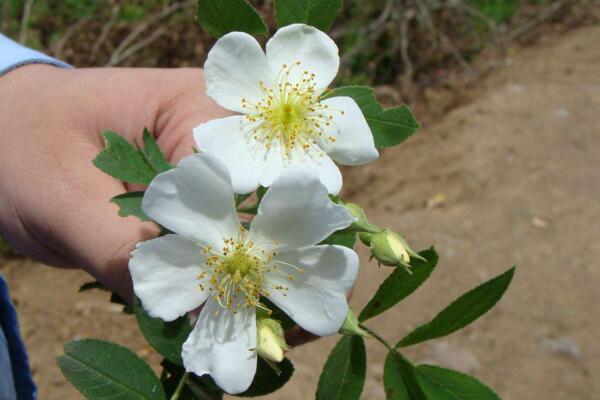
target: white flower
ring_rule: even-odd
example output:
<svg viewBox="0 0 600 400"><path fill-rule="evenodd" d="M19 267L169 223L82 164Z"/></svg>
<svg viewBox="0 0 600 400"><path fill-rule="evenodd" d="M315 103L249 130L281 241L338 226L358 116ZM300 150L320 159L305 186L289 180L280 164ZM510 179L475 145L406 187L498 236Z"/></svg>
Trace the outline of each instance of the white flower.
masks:
<svg viewBox="0 0 600 400"><path fill-rule="evenodd" d="M313 168L330 193L338 194L342 185L342 178L339 170L332 160L344 165L359 165L374 161L378 156L370 129L358 105L351 97L334 97L323 100L322 95L337 74L339 67L338 49L332 39L318 29L302 24L294 24L279 29L266 45L266 54L255 39L245 33L233 32L219 39L209 53L205 65L207 94L224 108L243 114L210 121L195 128L194 135L199 149L212 154L224 161L231 173L234 188L237 193L249 193L261 185L268 187L287 166L300 164Z"/></svg>
<svg viewBox="0 0 600 400"><path fill-rule="evenodd" d="M343 206L336 205L329 200L326 189L314 174L302 168L290 168L274 182L264 197L248 231L242 227L236 213L233 189L228 171L222 162L208 154L195 154L184 159L173 169L157 176L147 189L142 204L144 212L155 221L175 233L138 244L129 264L135 291L149 315L171 321L204 304L195 327L183 347L182 356L186 370L199 375L210 374L218 385L229 393L240 393L248 388L255 374L257 341L256 308L264 308L260 298L268 298L304 329L319 336L334 334L339 330L345 319L348 309L345 293L353 284L357 274L358 260L356 253L344 247L318 244L332 233L349 225L353 220Z"/></svg>

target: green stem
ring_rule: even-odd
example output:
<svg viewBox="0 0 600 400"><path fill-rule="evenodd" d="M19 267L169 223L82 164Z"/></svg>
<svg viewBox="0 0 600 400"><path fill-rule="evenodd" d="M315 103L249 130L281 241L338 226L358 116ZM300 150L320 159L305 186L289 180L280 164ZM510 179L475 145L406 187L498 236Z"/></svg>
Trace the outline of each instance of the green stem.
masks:
<svg viewBox="0 0 600 400"><path fill-rule="evenodd" d="M370 329L362 324L359 324L359 327L365 330L377 340L385 346L389 351L398 353L398 351L386 341L386 340Z"/></svg>
<svg viewBox="0 0 600 400"><path fill-rule="evenodd" d="M182 376L175 391L171 397L170 400L178 400L182 392L186 382L189 375L188 371L182 375Z"/></svg>

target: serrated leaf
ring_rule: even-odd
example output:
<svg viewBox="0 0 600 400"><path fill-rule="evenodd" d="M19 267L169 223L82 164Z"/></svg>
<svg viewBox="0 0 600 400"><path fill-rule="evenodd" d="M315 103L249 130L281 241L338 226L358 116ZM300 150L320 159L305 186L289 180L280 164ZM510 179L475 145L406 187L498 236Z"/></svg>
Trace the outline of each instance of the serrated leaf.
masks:
<svg viewBox="0 0 600 400"><path fill-rule="evenodd" d="M198 0L197 5L197 19L202 28L211 35L218 38L232 31L245 32L251 34L259 34L268 35L268 28L259 14L246 0Z"/></svg>
<svg viewBox="0 0 600 400"><path fill-rule="evenodd" d="M444 336L456 331L466 326L484 314L494 306L501 298L507 289L515 272L514 267L504 273L480 285L461 296L438 314L432 321L417 328L398 343L395 347L403 347Z"/></svg>
<svg viewBox="0 0 600 400"><path fill-rule="evenodd" d="M236 396L243 397L251 397L262 396L273 392L284 386L289 380L293 374L294 368L291 362L286 358L281 362L276 364L279 370L279 374L263 360L260 357L258 360L257 371L253 381L249 389L241 394L237 394Z"/></svg>
<svg viewBox="0 0 600 400"><path fill-rule="evenodd" d="M356 242L356 233L344 230L340 230L335 232L324 240L321 244L338 245L346 247L353 249Z"/></svg>
<svg viewBox="0 0 600 400"><path fill-rule="evenodd" d="M110 201L116 204L119 208L118 215L122 217L133 216L138 218L143 221L150 221L150 218L146 216L142 209L142 203L144 192L129 192L113 197Z"/></svg>
<svg viewBox="0 0 600 400"><path fill-rule="evenodd" d="M347 96L352 98L357 102L371 129L374 139L376 147L381 148L389 147L397 145L404 141L419 129L419 125L413 116L409 108L404 105L392 108L384 109L376 99L372 88L364 86L343 86L335 89L326 95L325 98L341 96Z"/></svg>
<svg viewBox="0 0 600 400"><path fill-rule="evenodd" d="M438 262L438 256L436 250L432 248L418 254L428 261L423 261L415 258L411 260L411 274L403 267L395 268L380 286L376 293L362 311L358 317L361 322L380 314L392 307L414 292L428 278Z"/></svg>
<svg viewBox="0 0 600 400"><path fill-rule="evenodd" d="M348 336L344 335L338 342L330 354L325 364L319 379L316 400L359 400L364 386L366 370L366 352L363 338L359 336Z"/></svg>
<svg viewBox="0 0 600 400"><path fill-rule="evenodd" d="M134 301L134 311L139 328L145 338L152 347L161 355L171 362L178 365L182 365L181 350L183 344L188 337L192 330L189 318L186 315L172 322L166 322L158 318L151 317L143 308L139 299L136 297Z"/></svg>
<svg viewBox="0 0 600 400"><path fill-rule="evenodd" d="M107 131L103 134L105 142L105 147L93 161L95 166L104 172L122 181L138 184L149 184L156 174L152 166L146 160L140 151L122 137L114 132Z"/></svg>
<svg viewBox="0 0 600 400"><path fill-rule="evenodd" d="M313 26L323 31L328 31L339 12L342 4L342 0L275 0L275 6L278 25L281 27L295 23L302 23Z"/></svg>
<svg viewBox="0 0 600 400"><path fill-rule="evenodd" d="M89 400L166 400L165 394L159 380L147 363L130 350L114 343L92 339L86 339L68 342L64 348L65 354L59 358L59 365L65 377Z"/></svg>
<svg viewBox="0 0 600 400"><path fill-rule="evenodd" d="M384 366L384 387L387 400L429 400L424 395L418 383L415 368L410 361L405 358L400 354L394 351L390 351L386 358Z"/></svg>
<svg viewBox="0 0 600 400"><path fill-rule="evenodd" d="M420 387L428 400L500 400L500 397L485 385L473 377L466 374L436 366L423 364L416 367L417 372L416 376Z"/></svg>
<svg viewBox="0 0 600 400"><path fill-rule="evenodd" d="M143 141L144 147L142 152L145 157L147 161L153 168L156 173L165 172L173 167L168 163L159 147L158 146L155 140L147 129L145 127L143 134Z"/></svg>

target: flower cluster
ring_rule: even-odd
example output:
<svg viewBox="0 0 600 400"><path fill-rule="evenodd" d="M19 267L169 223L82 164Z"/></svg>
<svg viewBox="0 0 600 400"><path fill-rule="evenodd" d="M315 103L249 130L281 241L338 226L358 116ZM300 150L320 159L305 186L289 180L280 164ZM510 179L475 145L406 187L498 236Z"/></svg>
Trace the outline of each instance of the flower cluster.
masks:
<svg viewBox="0 0 600 400"><path fill-rule="evenodd" d="M158 175L149 186L143 198L142 208L146 215L173 233L139 244L132 254L130 269L136 294L149 315L169 322L201 307L198 319L182 350L185 369L198 375L210 374L217 384L229 393L241 393L249 387L255 374L258 355L272 362L282 361L286 347L280 323L269 318L272 312L265 299L276 306L308 332L321 336L334 334L340 330L348 313L346 293L354 284L358 267L358 257L354 251L341 246L319 244L333 233L351 225L355 220L345 207L332 202L328 195L338 193L342 185L341 173L332 160L347 165L365 164L378 158L369 126L355 101L348 97L327 97L326 89L337 73L339 65L338 48L326 34L310 26L295 24L279 30L267 44L265 54L255 39L245 33L233 32L221 38L209 53L205 68L208 95L221 105L242 115L210 121L195 128L194 133L200 153L185 158L173 169ZM234 195L252 192L262 185L269 188L258 207L256 216L249 225L238 220Z"/></svg>

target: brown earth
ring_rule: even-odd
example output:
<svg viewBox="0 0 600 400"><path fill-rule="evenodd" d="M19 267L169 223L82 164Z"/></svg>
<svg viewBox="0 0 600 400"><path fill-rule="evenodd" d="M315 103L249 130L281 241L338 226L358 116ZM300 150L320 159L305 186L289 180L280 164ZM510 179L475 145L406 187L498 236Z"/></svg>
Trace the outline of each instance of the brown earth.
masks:
<svg viewBox="0 0 600 400"><path fill-rule="evenodd" d="M372 221L403 232L416 249L435 245L442 259L436 271L423 287L394 310L368 324L393 342L420 323L425 322L456 296L517 263L519 268L508 294L493 311L460 333L410 349L406 354L415 361L427 361L469 371L495 389L505 399L594 399L600 390L600 308L600 292L596 287L600 282L600 142L600 26L583 28L513 55L504 66L481 83L479 94L468 104L456 109L397 149L386 151L378 164L348 171L346 197L367 207ZM89 337L105 338L127 345L146 357L156 358L144 342L131 318L120 314L119 308L108 303L103 293L77 294L77 287L90 278L81 272L49 269L29 261L14 259L5 261L1 271L7 276L20 316L22 330L30 352L41 400L58 400L82 398L65 381L55 363L64 342L74 338ZM327 338L290 353L297 372L289 385L268 399L312 399L320 369L336 338ZM389 271L367 262L367 252L360 251L364 261L352 304L359 310ZM376 342L368 342L369 369L363 399L384 399L381 383L385 350Z"/></svg>

